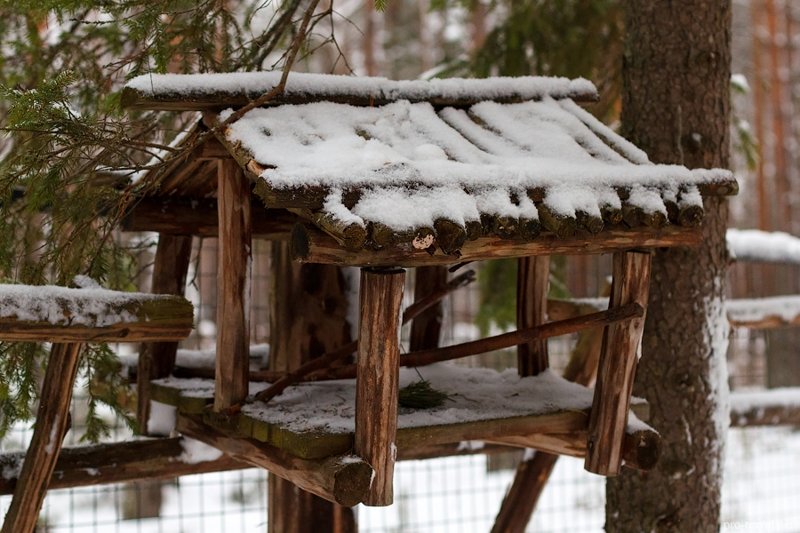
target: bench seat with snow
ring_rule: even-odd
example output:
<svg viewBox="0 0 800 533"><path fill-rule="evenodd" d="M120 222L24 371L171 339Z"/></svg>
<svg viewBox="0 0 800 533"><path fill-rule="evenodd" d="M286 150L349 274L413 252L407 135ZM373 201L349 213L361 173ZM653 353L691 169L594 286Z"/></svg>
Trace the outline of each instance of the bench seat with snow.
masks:
<svg viewBox="0 0 800 533"><path fill-rule="evenodd" d="M179 296L121 292L101 289L89 278L78 276L75 282L85 288L68 288L56 286L0 285L0 341L47 342L52 344L41 392L32 439L18 473L11 503L4 520L2 531L9 533L32 532L36 526L40 509L58 459L64 437L69 429L71 400L83 345L90 342L106 342L177 341L187 337L193 328L193 309L191 303Z"/></svg>
<svg viewBox="0 0 800 533"><path fill-rule="evenodd" d="M626 459L632 386L644 320L653 248L698 245L706 197L736 194L738 185L728 170L653 164L642 151L591 116L578 103L596 100L596 89L589 81L539 77L408 81L292 73L279 91L280 72L184 75L145 75L130 80L122 93L122 104L136 110L199 111L203 118L172 144L180 155L126 177L142 197L126 216L126 230L160 232L163 266L157 254L155 271L172 272L169 250L187 250L187 236L217 236L219 259L215 389L205 388L195 412L180 413L186 397L165 372L140 372L140 417L157 395L179 405L178 427L227 452L241 452L309 491L327 496L340 467L365 463L374 474L362 501L368 505L391 505L394 461L412 435L448 434L447 439L492 441L499 426L505 444L512 433L527 433L518 445L584 457L587 471L616 476ZM287 373L250 398L248 307L249 257L253 237L289 241L291 259L303 263L361 267L358 341L312 361L309 373ZM398 332L406 268L447 266L498 258L518 258L517 331L454 346L433 348L400 355ZM401 366L426 368L431 364L517 345L519 382L529 384L519 395L537 403L520 411L482 412L477 401L470 421L446 424L441 420L410 426L399 407ZM608 307L598 312L547 322L549 256L613 253L613 283ZM550 379L546 338L604 326L595 389L562 387L556 400L533 392ZM293 411L311 419L322 405L314 399L329 388L346 387L348 425L335 431L292 432L291 450L279 447L287 426L277 413ZM301 456L322 438L340 466L296 462L323 460ZM301 383L309 379L356 378L351 383ZM568 424L562 428L535 426L545 417ZM460 378L454 366L430 372ZM352 449L343 457L345 439ZM572 410L566 398L581 405Z"/></svg>

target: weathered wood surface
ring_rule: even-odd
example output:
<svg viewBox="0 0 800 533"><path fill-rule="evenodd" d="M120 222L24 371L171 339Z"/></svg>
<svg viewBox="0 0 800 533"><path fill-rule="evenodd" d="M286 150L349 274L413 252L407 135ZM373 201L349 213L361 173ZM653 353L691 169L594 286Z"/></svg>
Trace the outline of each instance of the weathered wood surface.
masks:
<svg viewBox="0 0 800 533"><path fill-rule="evenodd" d="M318 229L299 224L294 227L291 240L293 259L303 262L359 266L391 266L412 267L455 264L463 262L513 257L520 257L536 255L569 255L606 253L634 248L686 247L696 246L701 242L699 229L670 226L658 229L648 228L639 228L627 230L608 229L594 236L580 235L563 240L551 233L544 233L533 241L508 240L497 237L483 237L464 243L460 256L445 255L438 251L432 255L424 250L417 250L410 246L388 246L380 250L365 249L354 251L344 249L334 239Z"/></svg>
<svg viewBox="0 0 800 533"><path fill-rule="evenodd" d="M345 454L318 460L301 459L281 450L247 438L233 437L203 422L199 418L180 414L177 420L177 429L184 435L199 440L220 450L237 460L251 464L268 470L272 473L293 483L304 490L332 502L345 506L352 506L364 501L369 491L373 470L367 462L357 456Z"/></svg>
<svg viewBox="0 0 800 533"><path fill-rule="evenodd" d="M215 411L221 411L243 402L248 393L249 337L248 308L249 296L251 240L250 185L237 164L231 160L219 160L218 164L218 219L219 225L217 295L216 391L214 405Z"/></svg>
<svg viewBox="0 0 800 533"><path fill-rule="evenodd" d="M518 261L516 318L518 330L541 325L545 323L547 318L547 296L549 288L549 280L550 260L549 256L522 257ZM540 339L529 343L517 345L517 351L518 371L521 376L537 375L549 367L548 347L547 339Z"/></svg>
<svg viewBox="0 0 800 533"><path fill-rule="evenodd" d="M191 255L192 237L176 236L161 234L159 238L155 258L151 289L151 293L183 296ZM178 342L167 343L146 343L141 346L138 360L137 379L137 417L140 432L146 434L149 417L150 399L150 380L169 376L174 368Z"/></svg>
<svg viewBox="0 0 800 533"><path fill-rule="evenodd" d="M217 237L219 229L217 200L212 198L156 198L148 197L138 201L126 212L121 225L123 230L132 232L149 231L173 235L191 235L201 237ZM289 240L293 226L298 221L296 216L283 210L266 209L261 201L256 199L250 203L252 236L263 239L285 241Z"/></svg>
<svg viewBox="0 0 800 533"><path fill-rule="evenodd" d="M269 388L256 394L254 399L265 402L278 395L289 386L302 380L318 371L324 371L333 363L349 356L358 349L358 341L353 341L343 346L305 363L294 370L276 375L274 370L263 372L251 372L250 379L256 381L266 381L273 382ZM470 283L475 280L475 271L469 270L452 279L444 286L416 301L404 311L402 319L403 324L414 319L426 310L435 305L448 294ZM355 376L355 366L351 366L352 374L351 378Z"/></svg>
<svg viewBox="0 0 800 533"><path fill-rule="evenodd" d="M62 444L70 423L70 405L82 344L78 343L53 344L46 371L32 439L26 454L10 506L5 517L2 529L2 533L31 533L35 529L40 511Z"/></svg>
<svg viewBox="0 0 800 533"><path fill-rule="evenodd" d="M166 479L187 475L214 472L220 472L253 467L248 463L237 461L224 455L217 459L195 463L184 462L181 457L184 453L183 437L170 437L64 448L60 452L47 489L58 489L120 483L145 479ZM0 455L0 468L12 471L22 464L24 453L11 452ZM0 477L0 494L12 494L17 482L17 476Z"/></svg>
<svg viewBox="0 0 800 533"><path fill-rule="evenodd" d="M441 301L414 319L411 326L409 341L409 347L411 351L429 348L434 348L438 346L441 332L443 313ZM428 295L436 292L447 286L447 268L435 266L433 267L420 267L415 270L414 287L414 295L415 301L419 301Z"/></svg>
<svg viewBox="0 0 800 533"><path fill-rule="evenodd" d="M186 338L190 333L193 326L193 309L191 303L181 297L165 295L155 296L120 292L118 300L112 304L107 305L107 310L98 312L98 317L119 316L128 316L111 323L99 321L84 325L71 322L69 303L61 303L64 318L56 323L24 320L16 317L0 317L0 339L8 341L93 342L107 342L174 341ZM80 299L88 302L89 297Z"/></svg>
<svg viewBox="0 0 800 533"><path fill-rule="evenodd" d="M374 468L374 478L364 504L375 506L391 505L393 498L393 481L394 465L397 452L397 418L399 383L399 338L400 316L405 276L404 270L378 270L362 269L360 288L360 312L355 404L356 403L354 446L355 453L363 458Z"/></svg>
<svg viewBox="0 0 800 533"><path fill-rule="evenodd" d="M183 94L179 93L152 95L126 86L122 92L121 102L123 107L130 109L176 111L221 111L228 108L243 107L270 90L251 92L243 91L231 92ZM442 96L420 100L420 93L416 92L395 91L391 96L344 94L336 94L322 89L318 91L311 88L306 91L295 91L275 96L267 105L303 104L320 101L326 101L357 106L379 106L402 99L414 102L426 101L435 106L467 107L484 100L476 95ZM569 93L569 97L578 102L594 102L597 98L596 93L574 91ZM528 101L510 92L507 96L499 96L495 101L506 103Z"/></svg>
<svg viewBox="0 0 800 533"><path fill-rule="evenodd" d="M521 461L517 468L513 484L506 494L490 533L520 533L524 532L541 494L541 489L546 483L549 478L558 459L558 455L536 452L530 459Z"/></svg>
<svg viewBox="0 0 800 533"><path fill-rule="evenodd" d="M617 475L621 467L623 442L636 367L640 351L644 320L644 316L633 320L608 326L605 333L598 371L589 430L585 467L588 471L607 476ZM645 309L647 305L652 257L649 252L617 252L613 258L613 278L610 308L636 303Z"/></svg>

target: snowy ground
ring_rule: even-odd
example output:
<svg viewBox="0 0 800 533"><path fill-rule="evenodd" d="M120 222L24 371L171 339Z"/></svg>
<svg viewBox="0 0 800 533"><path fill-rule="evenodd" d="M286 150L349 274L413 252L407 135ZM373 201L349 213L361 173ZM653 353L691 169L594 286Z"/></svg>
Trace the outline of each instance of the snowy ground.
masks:
<svg viewBox="0 0 800 533"><path fill-rule="evenodd" d="M45 516L50 532L171 532L265 531L265 475L255 470L185 477L166 484L161 518L135 521L118 520L119 510L129 488L122 486L53 491L46 500ZM488 531L512 475L510 471L487 472L485 457L476 456L427 461L401 463L397 471L395 490L396 504L388 508L359 508L360 531L370 533L453 532ZM730 436L724 489L723 532L800 532L800 509L796 504L800 491L800 432L782 428L732 430ZM529 529L538 532L600 532L603 526L604 480L583 472L581 460L565 458L560 460ZM4 513L10 499L4 496L0 502Z"/></svg>

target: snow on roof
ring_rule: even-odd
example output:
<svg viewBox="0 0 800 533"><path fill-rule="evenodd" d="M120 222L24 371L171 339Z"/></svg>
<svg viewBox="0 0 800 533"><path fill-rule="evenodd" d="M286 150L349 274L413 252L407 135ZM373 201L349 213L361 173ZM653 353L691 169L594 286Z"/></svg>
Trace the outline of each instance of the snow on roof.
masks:
<svg viewBox="0 0 800 533"><path fill-rule="evenodd" d="M800 323L800 296L794 295L750 299L738 299L726 301L726 311L729 322L733 325L745 327L768 323L778 326L785 326Z"/></svg>
<svg viewBox="0 0 800 533"><path fill-rule="evenodd" d="M386 78L315 74L292 72L288 77L284 93L275 102L322 100L355 101L366 103L383 103L399 100L422 101L436 101L465 104L486 100L516 101L538 99L548 96L556 98L597 99L597 90L589 80L552 77L499 77L483 79L464 79L458 78L423 80L390 80ZM144 74L128 81L123 92L123 104L129 107L158 108L157 100L185 101L206 99L208 104L202 107L219 107L221 99L241 105L270 91L279 83L282 72L243 72L239 73L215 73L180 75L174 74ZM183 109L198 109L184 104Z"/></svg>
<svg viewBox="0 0 800 533"><path fill-rule="evenodd" d="M540 100L517 103L480 102L467 109L448 107L439 109L426 102L397 101L379 107L358 107L329 101L255 109L227 127L224 141L257 178L256 193L260 193L268 207L301 207L276 203L274 198L295 198L307 204L310 191L323 191L317 208L345 224L379 223L397 232L411 233L417 228L430 227L441 217L463 227L483 215L538 220L542 204L558 217L593 221L590 232L599 231L604 210L620 212L623 203L666 222L674 203L672 222L696 225L702 216L702 196L698 187L710 192L717 183L736 188L731 172L721 169L689 169L679 165L656 165L640 150L589 115L570 100L545 97ZM348 206L341 191L358 191ZM695 217L679 217L680 211L693 210ZM628 225L643 225L635 218L627 217ZM218 116L221 122L231 115L229 109Z"/></svg>
<svg viewBox="0 0 800 533"><path fill-rule="evenodd" d="M767 232L759 230L743 230L730 228L727 232L727 243L730 255L738 261L758 261L780 263L800 264L800 239L787 233L781 232Z"/></svg>

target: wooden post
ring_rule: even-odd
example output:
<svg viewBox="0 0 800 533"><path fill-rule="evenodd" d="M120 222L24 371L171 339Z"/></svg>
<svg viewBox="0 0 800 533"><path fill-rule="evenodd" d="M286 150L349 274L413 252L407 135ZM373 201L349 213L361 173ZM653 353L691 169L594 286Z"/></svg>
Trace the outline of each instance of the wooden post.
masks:
<svg viewBox="0 0 800 533"><path fill-rule="evenodd" d="M217 320L216 369L214 411L222 411L244 401L248 393L249 335L248 316L251 240L250 185L237 163L229 159L218 160L218 213L219 219Z"/></svg>
<svg viewBox="0 0 800 533"><path fill-rule="evenodd" d="M393 498L393 475L396 452L397 411L398 403L400 306L402 301L405 273L403 269L365 269L361 270L359 341L357 367L355 434L354 445L355 453L366 460L372 467L375 473L365 504L376 506L391 505Z"/></svg>
<svg viewBox="0 0 800 533"><path fill-rule="evenodd" d="M155 259L151 292L161 294L183 295L185 287L193 239L189 236L180 236L160 234ZM178 342L164 342L162 343L145 343L141 345L137 376L137 416L140 434L148 434L148 424L150 404L150 380L167 377L170 375L175 365L175 359Z"/></svg>
<svg viewBox="0 0 800 533"><path fill-rule="evenodd" d="M514 482L504 499L490 533L522 533L525 529L541 494L541 489L549 477L557 461L559 456L547 453L535 452L531 459L521 461L517 468Z"/></svg>
<svg viewBox="0 0 800 533"><path fill-rule="evenodd" d="M547 295L549 287L549 272L550 260L549 256L522 257L518 261L517 286L517 330L540 325L546 322L547 300ZM535 376L549 367L547 338L517 346L518 370L521 376Z"/></svg>
<svg viewBox="0 0 800 533"><path fill-rule="evenodd" d="M443 313L441 302L429 309L413 320L411 328L409 346L411 351L434 348L439 345ZM419 301L428 295L442 289L447 286L447 267L433 266L431 267L419 267L415 269L415 276L414 295L415 301Z"/></svg>
<svg viewBox="0 0 800 533"><path fill-rule="evenodd" d="M80 352L83 345L79 343L53 344L46 371L32 439L26 455L14 494L2 528L2 533L29 533L34 531L42 504L66 433L69 428L70 408L74 383L77 372Z"/></svg>
<svg viewBox="0 0 800 533"><path fill-rule="evenodd" d="M618 475L622 460L622 448L636 367L641 348L641 341L645 317L610 325L605 330L589 427L585 467L588 471L607 476ZM613 274L612 291L609 307L615 307L632 303L636 303L646 309L648 297L652 255L648 252L631 251L615 253L613 257Z"/></svg>

